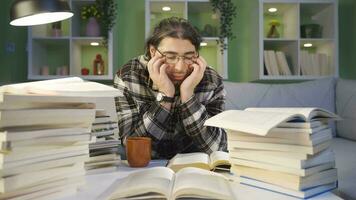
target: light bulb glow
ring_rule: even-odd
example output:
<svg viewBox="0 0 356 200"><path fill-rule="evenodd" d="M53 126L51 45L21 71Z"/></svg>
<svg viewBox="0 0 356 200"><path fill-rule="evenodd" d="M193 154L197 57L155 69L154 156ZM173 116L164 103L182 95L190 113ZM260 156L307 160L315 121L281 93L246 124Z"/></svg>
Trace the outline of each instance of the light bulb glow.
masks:
<svg viewBox="0 0 356 200"><path fill-rule="evenodd" d="M163 9L161 10L166 11L171 11L171 7L167 6L165 6L161 8Z"/></svg>
<svg viewBox="0 0 356 200"><path fill-rule="evenodd" d="M91 42L90 45L93 46L99 46L99 43L97 42Z"/></svg>
<svg viewBox="0 0 356 200"><path fill-rule="evenodd" d="M304 47L311 47L314 46L310 43L306 43L305 42Z"/></svg>
<svg viewBox="0 0 356 200"><path fill-rule="evenodd" d="M268 11L272 13L277 12L277 8L271 7L273 8L269 8Z"/></svg>
<svg viewBox="0 0 356 200"><path fill-rule="evenodd" d="M201 41L200 46L207 46L207 43L206 42L202 42Z"/></svg>

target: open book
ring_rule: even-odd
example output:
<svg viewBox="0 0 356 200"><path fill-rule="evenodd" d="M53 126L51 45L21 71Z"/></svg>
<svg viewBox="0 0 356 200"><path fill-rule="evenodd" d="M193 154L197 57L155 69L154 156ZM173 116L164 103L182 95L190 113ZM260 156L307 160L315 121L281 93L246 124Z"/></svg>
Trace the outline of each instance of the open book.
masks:
<svg viewBox="0 0 356 200"><path fill-rule="evenodd" d="M176 173L173 172L170 168L162 167L155 167L136 172L135 172L124 178L116 181L103 193L102 193L98 199L173 199L183 198L194 199L196 198L201 199L234 199L229 181L225 176L209 171L196 168L185 168Z"/></svg>
<svg viewBox="0 0 356 200"><path fill-rule="evenodd" d="M248 108L244 110L228 110L223 112L208 119L205 123L206 126L213 126L223 128L229 130L237 131L263 136L267 135L280 125L290 122L300 121L307 122L311 122L315 120L321 120L330 119L339 120L340 118L335 114L324 109L318 108L299 107L289 108L284 107L282 108Z"/></svg>
<svg viewBox="0 0 356 200"><path fill-rule="evenodd" d="M46 95L69 96L90 96L95 97L104 96L108 96L112 97L121 95L120 91L112 87L102 84L94 82L89 81L85 81L78 77L68 77L70 78L65 78L49 80L24 83L5 85L0 87L0 96L4 94L18 94L16 95L25 94L37 94Z"/></svg>
<svg viewBox="0 0 356 200"><path fill-rule="evenodd" d="M208 170L229 170L230 166L229 160L229 156L227 152L219 151L215 151L209 155L205 153L201 152L190 153L178 154L168 161L167 167L171 168L172 170L176 172L183 168L188 167L195 167Z"/></svg>

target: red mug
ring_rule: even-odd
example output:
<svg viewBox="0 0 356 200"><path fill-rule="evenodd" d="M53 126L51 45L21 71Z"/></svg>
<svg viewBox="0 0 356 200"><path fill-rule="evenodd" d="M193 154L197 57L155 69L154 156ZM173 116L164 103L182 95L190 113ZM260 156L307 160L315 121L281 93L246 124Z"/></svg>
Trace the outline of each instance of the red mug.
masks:
<svg viewBox="0 0 356 200"><path fill-rule="evenodd" d="M126 156L130 167L144 167L148 165L151 159L151 138L147 137L128 137L126 140Z"/></svg>

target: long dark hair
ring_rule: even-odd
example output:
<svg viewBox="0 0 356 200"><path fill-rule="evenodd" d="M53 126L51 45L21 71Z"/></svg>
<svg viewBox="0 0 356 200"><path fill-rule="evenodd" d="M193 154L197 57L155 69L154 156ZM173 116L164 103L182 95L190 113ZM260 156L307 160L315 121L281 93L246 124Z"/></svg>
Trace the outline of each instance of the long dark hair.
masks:
<svg viewBox="0 0 356 200"><path fill-rule="evenodd" d="M152 34L148 39L146 42L145 49L145 55L147 59L151 59L150 51L150 47L151 45L157 48L162 40L167 37L171 37L173 38L189 40L194 46L197 52L198 51L200 50L200 44L202 40L201 36L200 35L197 31L186 19L182 18L175 17L171 17L169 18L163 19L157 26L156 25Z"/></svg>

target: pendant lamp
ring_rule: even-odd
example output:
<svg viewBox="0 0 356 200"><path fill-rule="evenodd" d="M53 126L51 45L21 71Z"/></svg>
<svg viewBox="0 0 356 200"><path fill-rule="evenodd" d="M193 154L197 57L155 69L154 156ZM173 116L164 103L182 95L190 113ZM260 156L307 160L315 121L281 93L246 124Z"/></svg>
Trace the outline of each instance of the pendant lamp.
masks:
<svg viewBox="0 0 356 200"><path fill-rule="evenodd" d="M9 25L18 26L28 26L44 24L51 23L67 19L73 16L67 1L65 0L15 0L11 7L10 16L11 21Z"/></svg>

